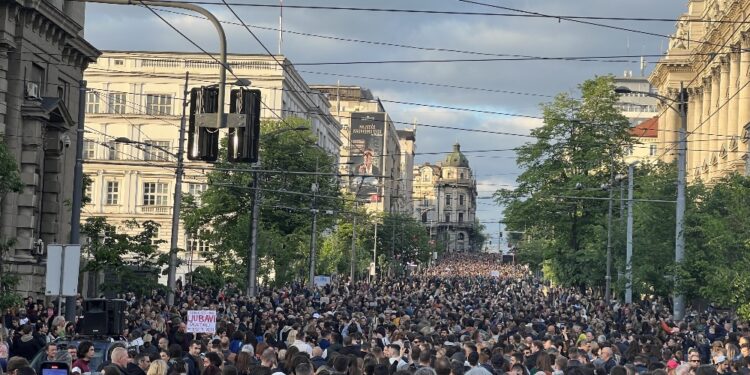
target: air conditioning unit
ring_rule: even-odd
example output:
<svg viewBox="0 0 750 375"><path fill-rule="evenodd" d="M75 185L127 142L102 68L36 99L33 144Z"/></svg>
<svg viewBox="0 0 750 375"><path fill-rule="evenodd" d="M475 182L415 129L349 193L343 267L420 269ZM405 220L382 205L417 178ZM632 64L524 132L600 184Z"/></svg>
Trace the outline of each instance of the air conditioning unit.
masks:
<svg viewBox="0 0 750 375"><path fill-rule="evenodd" d="M26 91L25 95L26 99L34 99L36 100L41 99L40 94L39 86L37 83L31 82L27 82L26 85Z"/></svg>

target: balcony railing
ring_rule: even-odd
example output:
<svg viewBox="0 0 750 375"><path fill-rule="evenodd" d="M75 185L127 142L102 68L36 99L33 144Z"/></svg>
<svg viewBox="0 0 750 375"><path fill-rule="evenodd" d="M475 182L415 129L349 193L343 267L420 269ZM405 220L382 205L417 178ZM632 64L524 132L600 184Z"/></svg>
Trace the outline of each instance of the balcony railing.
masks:
<svg viewBox="0 0 750 375"><path fill-rule="evenodd" d="M146 214L171 214L172 207L170 206L143 205L145 206L140 206L140 212Z"/></svg>

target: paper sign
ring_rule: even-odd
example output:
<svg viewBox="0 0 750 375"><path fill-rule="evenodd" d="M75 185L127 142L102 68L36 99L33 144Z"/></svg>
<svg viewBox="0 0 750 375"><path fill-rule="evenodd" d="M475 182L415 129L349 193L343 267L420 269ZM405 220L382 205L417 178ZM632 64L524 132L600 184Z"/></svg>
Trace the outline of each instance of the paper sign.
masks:
<svg viewBox="0 0 750 375"><path fill-rule="evenodd" d="M319 275L314 277L314 285L317 287L322 287L328 285L331 281L331 277L329 276L323 276Z"/></svg>
<svg viewBox="0 0 750 375"><path fill-rule="evenodd" d="M198 333L214 333L216 330L216 310L189 310L187 317L187 332Z"/></svg>
<svg viewBox="0 0 750 375"><path fill-rule="evenodd" d="M500 272L498 270L494 270L490 272L491 277L500 277Z"/></svg>

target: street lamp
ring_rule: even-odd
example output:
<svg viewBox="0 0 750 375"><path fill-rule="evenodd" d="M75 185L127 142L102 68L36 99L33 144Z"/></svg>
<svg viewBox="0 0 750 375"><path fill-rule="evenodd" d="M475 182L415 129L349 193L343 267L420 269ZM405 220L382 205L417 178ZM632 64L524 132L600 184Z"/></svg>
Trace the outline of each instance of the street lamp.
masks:
<svg viewBox="0 0 750 375"><path fill-rule="evenodd" d="M676 222L675 255L675 262L678 267L684 261L684 220L686 201L685 191L686 189L686 150L687 146L686 141L687 115L687 92L684 88L682 82L680 84L679 99L675 100L658 94L649 92L635 91L625 87L617 87L614 91L619 94L639 93L656 98L673 110L679 114L681 122L678 130L677 159L677 165L678 169L677 176ZM685 314L685 302L683 292L677 291L674 298L673 317L675 321L679 321L683 319ZM679 105L677 109L668 102ZM677 284L677 274L675 274L675 284Z"/></svg>
<svg viewBox="0 0 750 375"><path fill-rule="evenodd" d="M247 268L248 280L247 293L249 297L254 297L257 293L257 234L260 212L260 202L261 198L260 189L260 183L257 170L261 168L261 154L259 151L256 166L251 172L252 180L253 198L251 202L250 239L249 243ZM309 127L301 126L290 128L284 128L273 131L264 136L268 138L277 136L285 132L292 131L301 131L308 130Z"/></svg>

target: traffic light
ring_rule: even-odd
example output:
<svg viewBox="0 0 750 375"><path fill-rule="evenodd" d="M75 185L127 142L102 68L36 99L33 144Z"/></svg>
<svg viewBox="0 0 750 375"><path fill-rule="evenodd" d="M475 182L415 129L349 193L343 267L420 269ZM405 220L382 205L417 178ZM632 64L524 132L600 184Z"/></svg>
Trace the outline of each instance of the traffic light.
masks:
<svg viewBox="0 0 750 375"><path fill-rule="evenodd" d="M189 160L198 160L212 162L218 160L219 142L219 128L214 128L201 126L196 115L205 114L218 113L218 97L219 91L217 87L201 87L199 88L192 88L190 94L190 107L188 129L188 148L187 156Z"/></svg>
<svg viewBox="0 0 750 375"><path fill-rule="evenodd" d="M254 163L258 161L260 128L261 91L256 89L238 89L232 90L230 96L230 113L242 114L245 115L244 122L244 127L234 128L229 128L228 139L228 161Z"/></svg>

